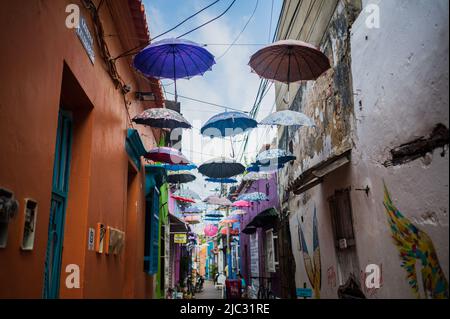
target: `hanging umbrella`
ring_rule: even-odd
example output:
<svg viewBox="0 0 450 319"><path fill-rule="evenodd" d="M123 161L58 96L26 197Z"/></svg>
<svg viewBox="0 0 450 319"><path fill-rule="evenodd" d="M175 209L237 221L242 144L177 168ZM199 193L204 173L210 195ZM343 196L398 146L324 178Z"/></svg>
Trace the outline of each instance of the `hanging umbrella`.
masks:
<svg viewBox="0 0 450 319"><path fill-rule="evenodd" d="M264 151L257 155L255 164L265 166L269 166L274 167L278 165L282 165L296 159L297 158L290 153L290 152L280 149L271 149Z"/></svg>
<svg viewBox="0 0 450 319"><path fill-rule="evenodd" d="M247 201L241 200L239 200L235 202L231 205L234 207L250 207L251 205L251 203Z"/></svg>
<svg viewBox="0 0 450 319"><path fill-rule="evenodd" d="M174 172L169 171L168 174L167 178L167 182L172 184L183 183L188 183L193 181L196 179L195 175L194 175L188 171L184 171Z"/></svg>
<svg viewBox="0 0 450 319"><path fill-rule="evenodd" d="M155 42L146 47L134 57L133 65L138 70L145 75L160 79L164 78L169 79L173 79L175 84L175 101L177 101L177 97L176 80L183 78L190 78L197 75L203 75L206 71L210 70L215 63L213 55L209 52L203 46L191 41L171 38Z"/></svg>
<svg viewBox="0 0 450 319"><path fill-rule="evenodd" d="M252 118L246 114L241 112L224 112L213 116L209 119L201 129L201 134L205 136L214 137L220 137L233 136L244 133L249 130L257 127L257 122Z"/></svg>
<svg viewBox="0 0 450 319"><path fill-rule="evenodd" d="M190 224L196 224L200 223L200 217L198 216L186 216L184 219L184 221Z"/></svg>
<svg viewBox="0 0 450 319"><path fill-rule="evenodd" d="M234 215L244 215L248 213L247 211L240 209L235 209L237 210L233 210L232 213Z"/></svg>
<svg viewBox="0 0 450 319"><path fill-rule="evenodd" d="M225 216L222 213L218 212L207 212L209 213L205 214L205 217L210 218L220 218Z"/></svg>
<svg viewBox="0 0 450 319"><path fill-rule="evenodd" d="M163 164L162 167L166 169L168 171L173 171L188 170L192 170L197 168L198 167L194 164L188 164L184 165L176 164Z"/></svg>
<svg viewBox="0 0 450 319"><path fill-rule="evenodd" d="M280 40L261 49L251 56L249 64L253 71L263 78L285 83L291 83L303 80L315 80L327 70L331 67L327 56L322 53L318 48L310 44L301 41L288 39L290 40Z"/></svg>
<svg viewBox="0 0 450 319"><path fill-rule="evenodd" d="M205 181L213 183L230 184L237 183L238 181L236 179L232 178L206 178Z"/></svg>
<svg viewBox="0 0 450 319"><path fill-rule="evenodd" d="M190 198L183 197L174 195L171 195L171 199L172 198L178 201L188 203L195 203L195 200L194 200Z"/></svg>
<svg viewBox="0 0 450 319"><path fill-rule="evenodd" d="M218 227L212 224L209 224L205 226L204 230L204 234L209 237L212 237L216 235L218 231Z"/></svg>
<svg viewBox="0 0 450 319"><path fill-rule="evenodd" d="M292 126L301 126L314 127L315 125L314 121L311 118L300 112L293 111L289 110L285 110L281 111L275 112L269 115L265 118L258 124L263 125L271 125Z"/></svg>
<svg viewBox="0 0 450 319"><path fill-rule="evenodd" d="M213 195L209 196L203 201L205 202L212 205L231 206L232 204L232 202L228 199L225 197L221 197Z"/></svg>
<svg viewBox="0 0 450 319"><path fill-rule="evenodd" d="M181 189L174 192L174 195L183 197L190 198L194 200L201 200L200 196L195 192L189 189Z"/></svg>
<svg viewBox="0 0 450 319"><path fill-rule="evenodd" d="M271 173L257 172L249 172L248 174L244 175L245 176L241 179L244 181L252 181L265 180L270 179L272 175Z"/></svg>
<svg viewBox="0 0 450 319"><path fill-rule="evenodd" d="M261 201L268 200L268 198L266 195L266 194L259 192L255 192L251 193L248 193L240 195L237 199L238 200L242 200L250 202L257 202Z"/></svg>
<svg viewBox="0 0 450 319"><path fill-rule="evenodd" d="M200 173L208 177L213 178L227 178L235 176L241 174L245 171L245 167L241 164L232 159L222 157L207 161L201 165L200 165L198 169Z"/></svg>
<svg viewBox="0 0 450 319"><path fill-rule="evenodd" d="M269 165L270 166L265 166L259 165L255 163L252 163L248 168L247 166L246 171L250 173L251 172L255 172L260 173L264 172L265 173L273 173L280 169L284 167L284 164L282 164L278 163L278 164L273 166Z"/></svg>
<svg viewBox="0 0 450 319"><path fill-rule="evenodd" d="M181 114L173 110L165 108L152 108L146 110L132 119L132 121L138 124L142 124L156 128L166 128L170 129L179 128L191 128L192 126Z"/></svg>
<svg viewBox="0 0 450 319"><path fill-rule="evenodd" d="M191 205L193 206L185 207L187 208L183 209L183 213L201 213L203 210L199 207L195 205Z"/></svg>
<svg viewBox="0 0 450 319"><path fill-rule="evenodd" d="M144 157L153 161L157 162L161 162L171 164L190 164L189 160L178 150L168 147L156 147L149 151Z"/></svg>

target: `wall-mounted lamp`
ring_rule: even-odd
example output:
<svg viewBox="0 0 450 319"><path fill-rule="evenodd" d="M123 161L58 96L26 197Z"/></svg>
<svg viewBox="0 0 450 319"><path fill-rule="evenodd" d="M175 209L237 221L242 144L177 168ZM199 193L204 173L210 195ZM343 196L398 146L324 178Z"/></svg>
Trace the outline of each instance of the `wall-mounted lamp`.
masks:
<svg viewBox="0 0 450 319"><path fill-rule="evenodd" d="M366 194L366 196L369 196L370 188L368 185L364 188L355 188L355 191L364 191Z"/></svg>
<svg viewBox="0 0 450 319"><path fill-rule="evenodd" d="M155 97L154 93L150 92L136 92L135 95L136 99L140 100L141 101L155 101L156 98Z"/></svg>

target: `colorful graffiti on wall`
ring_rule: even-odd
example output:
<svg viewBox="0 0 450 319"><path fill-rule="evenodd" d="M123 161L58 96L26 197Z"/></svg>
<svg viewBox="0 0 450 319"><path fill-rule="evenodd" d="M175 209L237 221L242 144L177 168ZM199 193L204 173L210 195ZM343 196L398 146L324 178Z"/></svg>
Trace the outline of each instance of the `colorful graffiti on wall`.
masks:
<svg viewBox="0 0 450 319"><path fill-rule="evenodd" d="M401 267L405 269L407 273L408 282L417 298L421 298L417 278L416 262L420 261L422 267L421 271L423 288L426 298L449 298L448 283L439 262L432 240L426 233L415 226L404 216L400 212L393 203L386 185L384 185L384 204L393 238L398 249L402 260Z"/></svg>
<svg viewBox="0 0 450 319"><path fill-rule="evenodd" d="M321 280L321 270L320 251L318 231L318 225L316 213L316 207L314 207L313 224L313 258L310 257L304 235L300 222L298 224L299 240L301 244L301 249L304 263L308 278L309 281L314 291L315 298L320 298Z"/></svg>

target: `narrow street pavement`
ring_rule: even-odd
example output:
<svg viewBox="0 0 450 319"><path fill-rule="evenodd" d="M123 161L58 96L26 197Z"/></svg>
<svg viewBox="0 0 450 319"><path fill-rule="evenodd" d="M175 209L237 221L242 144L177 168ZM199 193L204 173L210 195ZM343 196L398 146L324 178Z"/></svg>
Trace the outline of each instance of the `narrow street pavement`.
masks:
<svg viewBox="0 0 450 319"><path fill-rule="evenodd" d="M217 289L214 285L213 281L206 280L204 284L204 290L200 293L195 294L195 299L222 299L221 292L221 290Z"/></svg>

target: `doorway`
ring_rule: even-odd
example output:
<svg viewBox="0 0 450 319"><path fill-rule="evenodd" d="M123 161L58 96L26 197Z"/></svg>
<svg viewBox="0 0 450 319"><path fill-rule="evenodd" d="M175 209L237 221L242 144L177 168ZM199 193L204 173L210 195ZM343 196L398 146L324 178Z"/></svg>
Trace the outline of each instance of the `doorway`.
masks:
<svg viewBox="0 0 450 319"><path fill-rule="evenodd" d="M359 264L357 256L356 244L353 225L352 208L351 204L350 188L336 191L334 195L329 198L329 202L332 220L335 246L338 264L337 269L339 284L341 286L345 284L350 278L359 278Z"/></svg>
<svg viewBox="0 0 450 319"><path fill-rule="evenodd" d="M51 200L50 211L48 234L48 240L45 263L44 288L43 297L51 299L58 298L59 294L60 279L64 233L64 228L66 212L70 171L71 154L71 150L73 138L73 129L72 116L70 112L60 109L58 117L58 125L56 137Z"/></svg>

